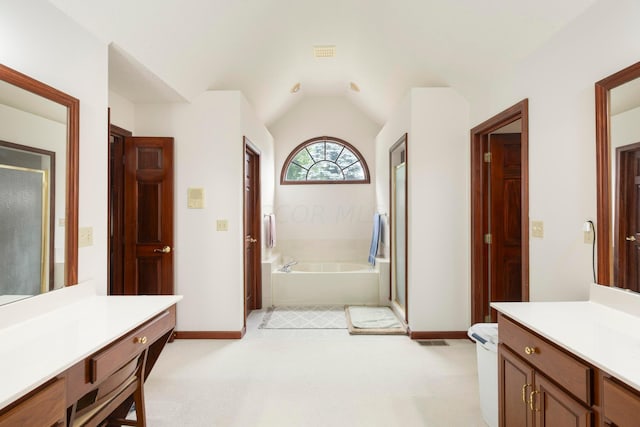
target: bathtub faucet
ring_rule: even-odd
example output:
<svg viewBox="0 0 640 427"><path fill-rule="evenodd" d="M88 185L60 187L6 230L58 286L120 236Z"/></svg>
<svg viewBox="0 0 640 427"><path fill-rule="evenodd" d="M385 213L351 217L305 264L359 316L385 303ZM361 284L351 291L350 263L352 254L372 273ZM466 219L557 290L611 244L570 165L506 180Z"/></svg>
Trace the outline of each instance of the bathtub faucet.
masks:
<svg viewBox="0 0 640 427"><path fill-rule="evenodd" d="M280 271L284 272L289 273L291 272L291 268L292 266L297 264L299 262L295 260L292 260L284 264L283 265L280 269Z"/></svg>

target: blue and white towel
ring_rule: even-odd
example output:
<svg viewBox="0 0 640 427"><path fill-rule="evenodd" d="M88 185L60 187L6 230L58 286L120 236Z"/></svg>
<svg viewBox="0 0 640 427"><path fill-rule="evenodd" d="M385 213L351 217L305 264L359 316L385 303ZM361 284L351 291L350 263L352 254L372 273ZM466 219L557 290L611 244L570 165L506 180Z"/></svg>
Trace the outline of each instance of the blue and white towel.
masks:
<svg viewBox="0 0 640 427"><path fill-rule="evenodd" d="M369 255L368 260L369 264L375 265L375 259L378 251L378 247L380 239L381 223L381 217L379 213L375 213L373 219L373 230L371 243Z"/></svg>

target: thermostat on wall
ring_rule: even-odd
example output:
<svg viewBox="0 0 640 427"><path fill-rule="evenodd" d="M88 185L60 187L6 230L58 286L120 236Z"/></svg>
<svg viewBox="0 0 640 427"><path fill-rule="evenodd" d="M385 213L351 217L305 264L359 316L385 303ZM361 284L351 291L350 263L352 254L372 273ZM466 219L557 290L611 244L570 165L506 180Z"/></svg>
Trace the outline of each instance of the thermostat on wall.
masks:
<svg viewBox="0 0 640 427"><path fill-rule="evenodd" d="M204 209L204 188L188 188L188 206L186 206L190 209Z"/></svg>

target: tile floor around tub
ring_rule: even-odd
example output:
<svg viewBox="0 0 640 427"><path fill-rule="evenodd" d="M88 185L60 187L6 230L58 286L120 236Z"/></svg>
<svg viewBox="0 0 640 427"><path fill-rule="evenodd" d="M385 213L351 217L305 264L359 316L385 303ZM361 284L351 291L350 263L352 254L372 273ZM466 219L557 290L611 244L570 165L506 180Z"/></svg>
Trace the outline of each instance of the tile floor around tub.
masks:
<svg viewBox="0 0 640 427"><path fill-rule="evenodd" d="M265 426L283 427L402 426L467 427L486 426L481 417L478 390L475 344L465 340L447 340L448 346L423 346L405 336L350 336L346 330L282 330L258 329L265 311L253 311L248 320L247 333L242 340L177 340L166 347L145 385L147 420L150 427L202 426L241 427Z"/></svg>

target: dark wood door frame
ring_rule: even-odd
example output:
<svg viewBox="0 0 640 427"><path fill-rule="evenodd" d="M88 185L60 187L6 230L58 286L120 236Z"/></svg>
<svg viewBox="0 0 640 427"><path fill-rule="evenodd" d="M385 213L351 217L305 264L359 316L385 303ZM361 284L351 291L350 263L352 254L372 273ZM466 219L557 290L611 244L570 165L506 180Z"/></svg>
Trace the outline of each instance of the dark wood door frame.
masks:
<svg viewBox="0 0 640 427"><path fill-rule="evenodd" d="M250 153L258 160L253 163L251 174L254 193L252 208L247 207L245 193L245 180L246 172L243 167L243 241L242 245L243 249L243 271L246 276L246 269L249 268L253 270L252 281L252 303L248 307L246 299L247 291L243 287L244 315L244 325L246 328L246 319L250 310L262 308L262 296L261 257L262 238L261 227L262 223L260 183L260 152L246 136L243 136L243 165L245 165L245 159L246 153ZM246 224L250 220L251 228L256 231L252 237L256 240L253 244L254 249L252 259L246 259L245 237L249 235ZM247 286L247 278L243 277L243 286ZM247 217L249 212L253 212L250 218Z"/></svg>
<svg viewBox="0 0 640 427"><path fill-rule="evenodd" d="M108 228L109 232L108 245L108 275L107 282L109 286L108 291L110 295L124 295L124 163L117 158L124 159L124 138L132 136L132 132L114 125L110 124L109 129L108 152L108 180L109 184L108 193ZM117 190L113 191L115 186Z"/></svg>
<svg viewBox="0 0 640 427"><path fill-rule="evenodd" d="M471 129L471 245L471 319L472 323L484 322L483 309L483 302L487 298L484 286L486 280L484 230L485 218L483 206L483 202L486 198L483 171L483 146L489 134L508 124L521 119L522 123L521 150L521 197L522 219L521 223L522 231L522 301L529 301L529 215L528 170L528 98L518 103Z"/></svg>

